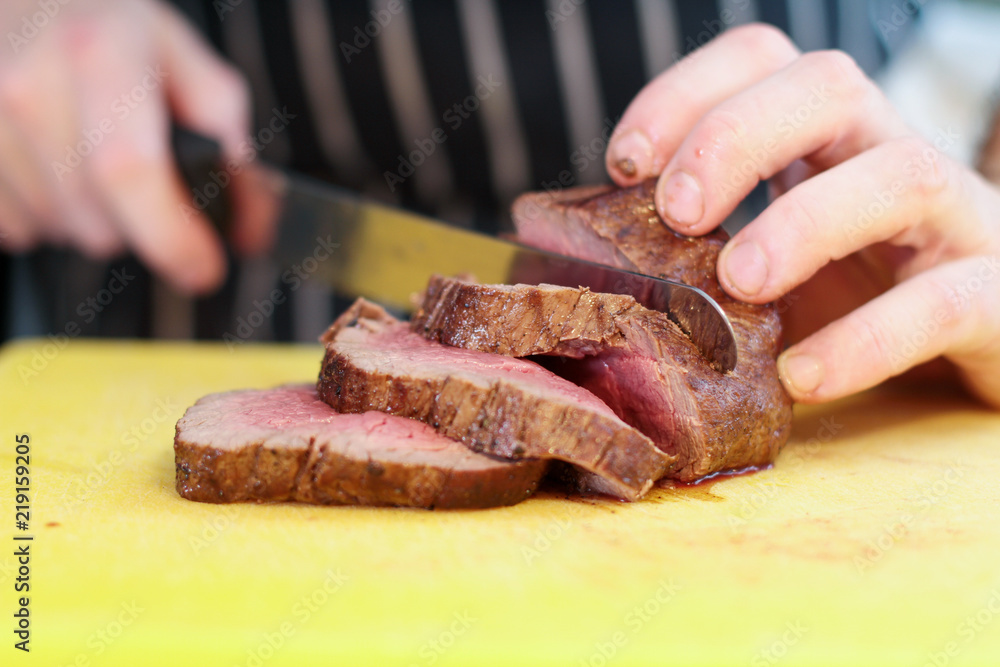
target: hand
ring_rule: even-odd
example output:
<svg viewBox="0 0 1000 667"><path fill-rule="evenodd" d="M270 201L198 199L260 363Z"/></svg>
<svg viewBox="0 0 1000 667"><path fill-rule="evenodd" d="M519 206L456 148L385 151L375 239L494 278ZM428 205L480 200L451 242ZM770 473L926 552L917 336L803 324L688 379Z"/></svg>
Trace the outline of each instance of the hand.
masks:
<svg viewBox="0 0 1000 667"><path fill-rule="evenodd" d="M52 17L40 12L37 0L8 0L0 5L0 32L9 37L9 48L0 49L0 248L19 252L42 242L73 245L93 258L108 258L128 248L180 290L200 293L219 285L227 267L221 242L204 216L190 214L192 197L175 168L169 145L169 118L220 141L227 160L242 160L241 145L249 131L249 89L240 74L221 60L174 9L154 0L75 0L71 3L53 3ZM238 249L252 253L268 243L268 225L246 204L249 172L243 170L229 188L235 210L234 243Z"/></svg>
<svg viewBox="0 0 1000 667"><path fill-rule="evenodd" d="M764 304L797 290L787 301L791 346L779 357L779 372L788 391L798 402L823 402L862 390L940 355L954 363L970 390L1000 408L1000 191L972 171L947 157L948 128L932 144L917 137L847 55L833 51L800 54L784 34L769 26L751 25L728 31L648 84L629 106L614 133L606 158L611 177L623 186L657 175L656 206L665 223L680 233L700 236L715 228L762 179L771 179L775 197L765 211L731 239L719 257L718 275L723 288L736 299Z"/></svg>

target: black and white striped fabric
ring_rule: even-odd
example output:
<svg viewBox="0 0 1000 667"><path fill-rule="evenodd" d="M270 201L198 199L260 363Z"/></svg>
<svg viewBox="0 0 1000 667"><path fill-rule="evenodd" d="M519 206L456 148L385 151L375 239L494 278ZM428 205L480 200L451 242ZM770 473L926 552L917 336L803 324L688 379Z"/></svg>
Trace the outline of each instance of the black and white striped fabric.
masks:
<svg viewBox="0 0 1000 667"><path fill-rule="evenodd" d="M870 73L880 67L894 43L879 21L900 8L886 0L375 0L175 0L177 4L221 51L248 75L254 94L256 127L265 128L277 113L292 119L271 135L262 153L266 159L394 203L488 232L503 229L508 203L521 191L605 181L603 154L608 136L630 100L646 82L690 51L732 26L754 21L767 21L786 31L802 49L844 48ZM2 261L6 336L60 334L69 322L79 324L84 335L218 338L234 331L260 294L268 294L279 277L266 260L236 263L225 287L216 296L192 302L172 294L132 259L96 265L66 251L48 250ZM254 327L249 339L313 340L337 306L320 286L303 283L261 327ZM106 291L112 270L125 271L130 283L104 307L80 306Z"/></svg>

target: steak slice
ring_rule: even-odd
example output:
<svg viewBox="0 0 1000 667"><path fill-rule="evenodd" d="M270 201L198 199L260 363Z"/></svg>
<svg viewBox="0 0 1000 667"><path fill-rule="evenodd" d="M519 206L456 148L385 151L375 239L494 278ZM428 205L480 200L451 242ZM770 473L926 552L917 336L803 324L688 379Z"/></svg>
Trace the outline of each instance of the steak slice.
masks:
<svg viewBox="0 0 1000 667"><path fill-rule="evenodd" d="M480 337L449 331L445 336L477 349L520 349L520 353L563 354L579 358L552 367L601 398L625 421L644 433L666 452L679 457L671 476L686 482L720 471L769 464L790 435L791 400L779 382L775 359L781 348L781 326L776 307L747 304L730 298L721 288L715 275L718 256L728 237L722 229L697 239L678 235L662 224L654 208L652 180L627 189L604 187L525 194L514 203L513 216L520 240L537 247L693 285L714 297L732 321L740 357L734 371L724 375L715 371L681 332L658 317L638 314L615 296L602 296L600 305L593 305L597 295L580 296L576 290L535 293L520 287L514 304L509 296L477 289L478 296L490 295L491 304L478 315ZM593 335L593 329L572 343L560 333L539 329L538 323L550 314L554 321L567 314L566 303L579 298L583 309L570 314L569 332L587 330L581 322L589 307L602 340L595 350L583 337ZM436 307L440 330L455 327L447 318L463 310L461 304L475 302L468 294L445 314L446 307L428 303L427 312ZM502 307L510 332L494 324L500 316L499 300L506 300ZM516 315L538 308L536 319Z"/></svg>
<svg viewBox="0 0 1000 667"><path fill-rule="evenodd" d="M321 398L339 412L362 412L374 410L417 419L433 426L440 434L460 440L474 450L509 458L533 457L565 461L588 473L583 479L587 489L631 500L640 498L673 462L646 437L623 422L596 396L529 361L445 346L427 340L410 331L408 325L389 316L381 307L360 299L321 337L327 348L317 388Z"/></svg>
<svg viewBox="0 0 1000 667"><path fill-rule="evenodd" d="M660 336L675 338L680 346L689 346L697 352L693 344L666 314L643 307L630 295L593 292L586 288L570 288L553 285L486 285L434 275L431 279L411 323L411 329L429 340L452 346L517 357L552 355L579 359L601 353L610 348L628 347L635 326L657 329Z"/></svg>
<svg viewBox="0 0 1000 667"><path fill-rule="evenodd" d="M515 504L532 494L545 471L546 463L537 459L510 461L475 453L460 443L444 438L422 423L375 412L341 415L319 400L313 385L290 385L268 390L236 391L205 396L188 409L177 425L175 441L176 487L181 497L202 502L267 501L299 501L318 504L390 505L430 508L481 508Z"/></svg>

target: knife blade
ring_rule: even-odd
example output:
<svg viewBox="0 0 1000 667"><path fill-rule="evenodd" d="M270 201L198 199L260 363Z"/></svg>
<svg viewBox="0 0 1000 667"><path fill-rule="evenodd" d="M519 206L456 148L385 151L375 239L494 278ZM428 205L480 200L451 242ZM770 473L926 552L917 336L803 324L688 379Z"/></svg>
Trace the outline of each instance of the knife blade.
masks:
<svg viewBox="0 0 1000 667"><path fill-rule="evenodd" d="M259 193L274 200L264 204L276 214L277 238L271 255L282 269L291 268L327 283L338 295L363 297L406 313L413 310L412 295L423 289L432 275L471 276L481 284L551 284L574 288L587 287L590 291L631 295L643 306L666 313L685 333L717 370L724 373L736 368L737 350L732 324L717 302L702 290L688 285L540 250L522 244L449 225L409 211L367 200L355 193L311 178L264 164L268 193ZM180 163L190 163L191 146L200 146L199 158L204 162L206 145L175 131L175 149ZM181 168L189 182L191 169ZM190 144L186 149L178 139Z"/></svg>

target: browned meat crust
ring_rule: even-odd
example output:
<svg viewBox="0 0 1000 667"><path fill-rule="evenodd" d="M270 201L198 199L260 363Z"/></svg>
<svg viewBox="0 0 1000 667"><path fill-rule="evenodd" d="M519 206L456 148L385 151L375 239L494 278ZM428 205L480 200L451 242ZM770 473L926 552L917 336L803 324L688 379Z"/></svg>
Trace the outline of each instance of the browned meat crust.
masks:
<svg viewBox="0 0 1000 667"><path fill-rule="evenodd" d="M528 361L441 346L419 337L379 307L361 299L322 336L327 348L318 384L319 396L340 413L375 410L417 419L479 451L510 458L531 457L563 460L591 474L585 478L590 489L628 499L640 498L663 474L673 459L658 450L649 439L617 418L598 398Z"/></svg>
<svg viewBox="0 0 1000 667"><path fill-rule="evenodd" d="M177 425L175 442L176 486L181 497L202 502L271 501L296 501L319 504L386 505L432 508L481 508L515 504L532 494L545 471L546 463L537 459L505 460L474 453L460 443L444 438L422 423L377 413L341 416L319 400L314 387L301 385L265 390L236 391L206 396L189 409Z"/></svg>
<svg viewBox="0 0 1000 667"><path fill-rule="evenodd" d="M732 299L719 287L715 266L727 236L721 230L698 239L677 235L661 223L652 205L653 181L626 189L595 188L523 195L514 205L514 218L521 240L536 246L698 286L718 301L734 324L740 359L734 371L724 376L714 370L672 322L617 295L599 295L562 288L465 286L453 282L442 292L432 283L417 330L440 342L507 354L557 354L579 359L551 367L602 398L621 418L652 438L661 449L679 458L670 475L687 482L721 470L763 465L773 461L790 434L791 401L778 380L775 359L781 348L781 326L775 307L746 304Z"/></svg>

